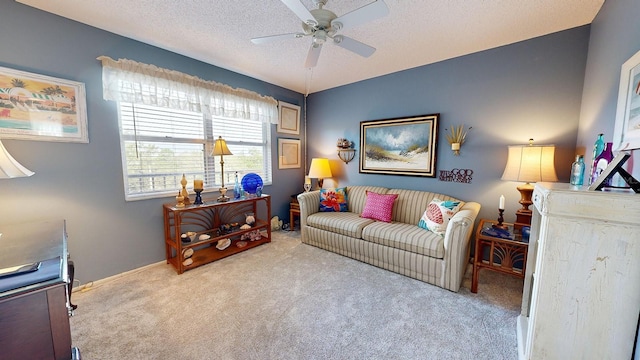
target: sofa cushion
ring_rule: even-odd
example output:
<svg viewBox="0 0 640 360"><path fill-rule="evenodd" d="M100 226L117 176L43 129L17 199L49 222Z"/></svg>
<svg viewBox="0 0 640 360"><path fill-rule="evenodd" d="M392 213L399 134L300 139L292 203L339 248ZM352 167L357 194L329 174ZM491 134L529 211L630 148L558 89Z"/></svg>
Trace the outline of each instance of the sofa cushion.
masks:
<svg viewBox="0 0 640 360"><path fill-rule="evenodd" d="M428 230L423 229L415 225L396 222L388 223L376 222L365 227L362 233L363 240L418 254L436 258L444 258L444 238Z"/></svg>
<svg viewBox="0 0 640 360"><path fill-rule="evenodd" d="M430 202L436 198L443 200L458 200L449 196L427 191L400 189L390 189L385 194L399 194L394 206L392 221L410 224L417 224Z"/></svg>
<svg viewBox="0 0 640 360"><path fill-rule="evenodd" d="M419 227L429 230L439 235L444 236L450 219L455 215L464 204L465 203L461 201L433 199L428 206L418 224Z"/></svg>
<svg viewBox="0 0 640 360"><path fill-rule="evenodd" d="M306 221L308 226L356 238L361 238L363 229L367 225L374 223L374 220L362 218L358 214L350 212L319 212L308 216Z"/></svg>
<svg viewBox="0 0 640 360"><path fill-rule="evenodd" d="M398 196L397 194L379 194L372 191L366 191L366 199L365 206L361 214L362 217L385 222L391 222L394 202Z"/></svg>
<svg viewBox="0 0 640 360"><path fill-rule="evenodd" d="M348 202L348 207L349 211L354 213L361 214L364 208L366 200L366 191L373 191L380 194L384 194L387 193L388 189L383 187L358 185L354 186L347 186Z"/></svg>
<svg viewBox="0 0 640 360"><path fill-rule="evenodd" d="M329 189L324 189L324 188L320 190L320 200L319 211L324 212L344 212L348 211L347 200L347 194L345 188Z"/></svg>

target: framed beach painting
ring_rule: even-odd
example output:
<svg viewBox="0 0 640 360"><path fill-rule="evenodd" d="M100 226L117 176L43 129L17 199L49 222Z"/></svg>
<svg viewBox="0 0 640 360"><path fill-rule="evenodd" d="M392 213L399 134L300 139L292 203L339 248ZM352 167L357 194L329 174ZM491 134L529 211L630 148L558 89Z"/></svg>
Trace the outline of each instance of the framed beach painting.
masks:
<svg viewBox="0 0 640 360"><path fill-rule="evenodd" d="M640 50L622 65L617 106L615 126L614 129L613 145L616 150L640 149Z"/></svg>
<svg viewBox="0 0 640 360"><path fill-rule="evenodd" d="M364 121L360 123L360 139L361 143L360 160L360 173L368 173L436 177L436 151L438 128L439 114L432 114L419 116L371 121Z"/></svg>
<svg viewBox="0 0 640 360"><path fill-rule="evenodd" d="M88 143L85 88L83 83L0 67L0 138L33 140Z"/></svg>
<svg viewBox="0 0 640 360"><path fill-rule="evenodd" d="M276 130L279 133L298 135L300 134L300 106L295 105L280 101L279 102L279 117L277 125Z"/></svg>

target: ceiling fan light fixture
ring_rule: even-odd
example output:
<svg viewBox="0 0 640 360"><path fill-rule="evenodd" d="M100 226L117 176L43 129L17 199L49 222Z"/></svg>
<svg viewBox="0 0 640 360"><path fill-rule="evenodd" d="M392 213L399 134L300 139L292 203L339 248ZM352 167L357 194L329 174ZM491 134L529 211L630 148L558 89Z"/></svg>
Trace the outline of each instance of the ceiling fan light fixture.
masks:
<svg viewBox="0 0 640 360"><path fill-rule="evenodd" d="M327 38L327 34L326 32L322 30L319 30L315 33L313 41L315 45L316 44L321 45L325 43Z"/></svg>

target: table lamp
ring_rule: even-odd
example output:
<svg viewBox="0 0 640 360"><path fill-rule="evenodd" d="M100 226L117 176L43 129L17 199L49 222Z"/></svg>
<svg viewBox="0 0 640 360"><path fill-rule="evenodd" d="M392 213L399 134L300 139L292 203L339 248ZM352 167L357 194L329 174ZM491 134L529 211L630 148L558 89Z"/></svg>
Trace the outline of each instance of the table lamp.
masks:
<svg viewBox="0 0 640 360"><path fill-rule="evenodd" d="M224 164L223 155L233 155L228 148L225 140L220 136L215 140L214 147L211 153L212 156L220 155L221 175L221 186L219 190L221 195L217 199L218 202L224 202L230 200L226 195L227 190L224 184Z"/></svg>
<svg viewBox="0 0 640 360"><path fill-rule="evenodd" d="M306 175L310 178L317 178L319 188L322 188L323 184L323 179L332 177L332 175L328 159L324 158L312 158L312 159L308 175Z"/></svg>
<svg viewBox="0 0 640 360"><path fill-rule="evenodd" d="M506 166L501 180L524 182L526 183L517 187L521 195L519 203L523 206L516 213L516 223L522 225L530 225L532 212L528 207L533 203L531 199L533 191L533 187L532 182L547 181L558 181L554 166L554 161L555 145L533 145L533 139L529 139L529 145L514 145L508 147L508 157Z"/></svg>
<svg viewBox="0 0 640 360"><path fill-rule="evenodd" d="M11 156L4 146L0 140L0 179L5 178L10 178L25 177L32 176L34 173L23 166Z"/></svg>

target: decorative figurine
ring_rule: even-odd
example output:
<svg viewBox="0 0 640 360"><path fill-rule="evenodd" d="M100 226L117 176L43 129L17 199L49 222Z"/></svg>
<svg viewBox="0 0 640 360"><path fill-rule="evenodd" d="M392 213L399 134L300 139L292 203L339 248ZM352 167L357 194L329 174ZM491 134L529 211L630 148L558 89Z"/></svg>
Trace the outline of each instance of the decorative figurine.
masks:
<svg viewBox="0 0 640 360"><path fill-rule="evenodd" d="M185 206L184 202L184 198L181 193L182 192L178 191L178 195L176 197L177 204L174 206L177 208L182 208Z"/></svg>
<svg viewBox="0 0 640 360"><path fill-rule="evenodd" d="M190 205L191 203L189 198L189 194L186 188L187 182L184 172L182 178L180 182L182 186L182 188L181 193L184 199L184 204L186 205Z"/></svg>

